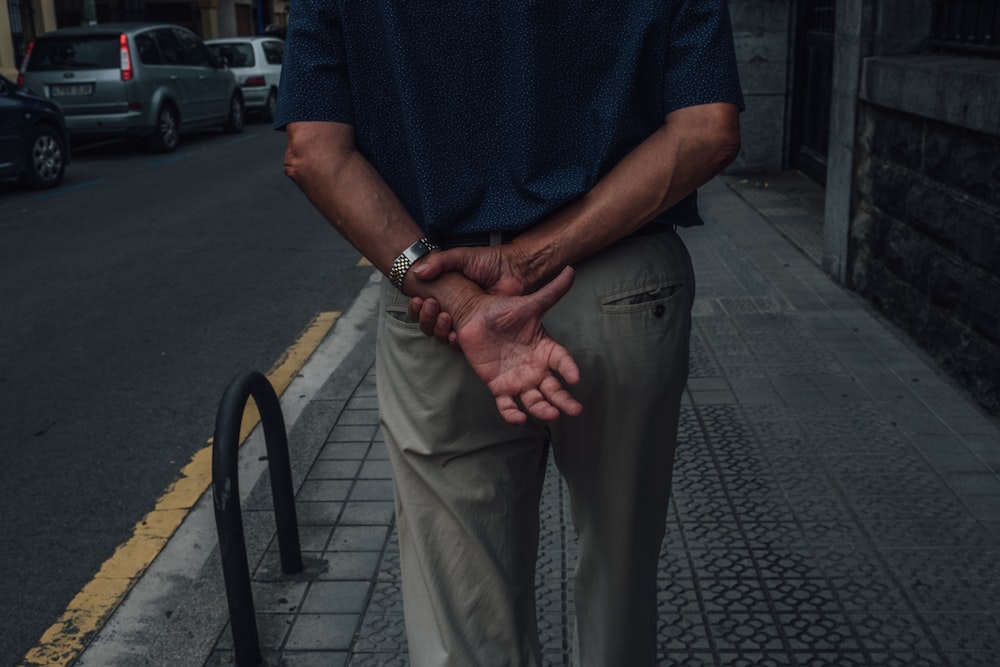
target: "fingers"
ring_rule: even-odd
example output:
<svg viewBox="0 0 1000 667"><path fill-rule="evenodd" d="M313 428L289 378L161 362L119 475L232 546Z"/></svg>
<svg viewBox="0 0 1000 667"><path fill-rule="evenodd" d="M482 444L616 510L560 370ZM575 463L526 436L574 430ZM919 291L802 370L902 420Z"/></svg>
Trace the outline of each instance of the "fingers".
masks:
<svg viewBox="0 0 1000 667"><path fill-rule="evenodd" d="M407 311L410 318L417 320L421 330L425 335L436 338L440 342L456 348L457 342L457 335L453 330L453 322L450 314L442 311L439 303L433 298L424 299L420 297L412 297L409 303Z"/></svg>
<svg viewBox="0 0 1000 667"><path fill-rule="evenodd" d="M578 383L580 375L578 366L570 353L560 345L557 345L550 355L549 368L556 373L568 384L572 385Z"/></svg>
<svg viewBox="0 0 1000 667"><path fill-rule="evenodd" d="M438 316L435 321L433 332L433 336L441 342L447 344L454 346L454 343L457 343L457 334L454 333L452 320L450 314L442 311Z"/></svg>
<svg viewBox="0 0 1000 667"><path fill-rule="evenodd" d="M562 414L573 416L579 415L582 411L582 406L561 384L559 380L552 375L544 380L539 388L527 390L520 395L520 404L531 416L544 421L554 421ZM503 419L509 423L516 425L524 424L528 417L521 409L515 399L507 394L495 398L497 407Z"/></svg>
<svg viewBox="0 0 1000 667"><path fill-rule="evenodd" d="M413 267L411 271L419 280L431 280L448 271L462 271L468 262L467 248L454 248L445 250L439 250L425 255L419 264Z"/></svg>
<svg viewBox="0 0 1000 667"><path fill-rule="evenodd" d="M496 397L496 404L502 418L509 423L515 425L519 425L524 424L527 420L527 415L519 409L517 403L512 396L506 395Z"/></svg>
<svg viewBox="0 0 1000 667"><path fill-rule="evenodd" d="M548 376L542 383L540 387L541 392L547 401L557 413L561 413L570 416L577 416L582 413L583 407L562 384L558 379L553 376Z"/></svg>
<svg viewBox="0 0 1000 667"><path fill-rule="evenodd" d="M412 297L408 303L407 314L410 319L418 320L423 304L423 299L420 297Z"/></svg>
<svg viewBox="0 0 1000 667"><path fill-rule="evenodd" d="M547 310L557 303L569 290L573 284L574 276L573 270L570 266L566 266L557 276L527 297L533 305L537 307L543 312Z"/></svg>
<svg viewBox="0 0 1000 667"><path fill-rule="evenodd" d="M571 416L576 416L582 413L582 405L563 387L561 382L554 376L549 376L543 380L538 389L532 389L524 392L521 396L521 403L531 415L541 420L550 421L557 419L562 413Z"/></svg>
<svg viewBox="0 0 1000 667"><path fill-rule="evenodd" d="M418 320L421 331L428 336L434 336L438 318L441 311L439 303L434 299L426 299L412 298L407 312L413 317L412 311L413 311L415 302L421 301L420 307L416 315Z"/></svg>

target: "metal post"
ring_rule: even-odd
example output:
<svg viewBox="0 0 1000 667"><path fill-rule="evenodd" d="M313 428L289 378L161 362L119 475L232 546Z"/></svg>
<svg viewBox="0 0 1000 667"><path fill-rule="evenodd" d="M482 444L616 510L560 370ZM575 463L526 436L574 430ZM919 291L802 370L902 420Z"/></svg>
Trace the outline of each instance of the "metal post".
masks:
<svg viewBox="0 0 1000 667"><path fill-rule="evenodd" d="M279 401L267 378L257 371L249 371L237 376L226 389L218 409L213 444L213 489L216 521L231 623L236 664L242 667L256 667L262 660L256 623L241 511L238 478L238 452L240 427L247 399L252 395L260 414L268 457L282 570L289 574L301 571L303 567L298 533L286 432Z"/></svg>

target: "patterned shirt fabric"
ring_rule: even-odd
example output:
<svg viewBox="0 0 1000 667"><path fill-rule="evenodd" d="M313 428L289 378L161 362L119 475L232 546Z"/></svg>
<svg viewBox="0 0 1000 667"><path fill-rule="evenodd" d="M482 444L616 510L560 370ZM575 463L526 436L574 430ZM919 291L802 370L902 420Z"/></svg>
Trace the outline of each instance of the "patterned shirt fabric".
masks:
<svg viewBox="0 0 1000 667"><path fill-rule="evenodd" d="M275 127L281 129L295 121L336 121L354 125L357 148L375 167L423 229L434 234L460 234L525 229L586 192L623 157L662 125L667 114L675 109L720 101L743 105L726 0L295 0L291 9ZM664 222L685 226L701 224L694 194L659 217Z"/></svg>

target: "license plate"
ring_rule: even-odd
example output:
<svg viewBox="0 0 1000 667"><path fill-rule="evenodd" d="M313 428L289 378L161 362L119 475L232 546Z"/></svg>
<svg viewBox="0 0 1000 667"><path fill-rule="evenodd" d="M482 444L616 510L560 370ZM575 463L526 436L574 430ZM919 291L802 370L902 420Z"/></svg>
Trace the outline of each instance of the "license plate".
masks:
<svg viewBox="0 0 1000 667"><path fill-rule="evenodd" d="M94 84L61 84L51 86L50 91L51 97L80 96L92 95L94 91Z"/></svg>

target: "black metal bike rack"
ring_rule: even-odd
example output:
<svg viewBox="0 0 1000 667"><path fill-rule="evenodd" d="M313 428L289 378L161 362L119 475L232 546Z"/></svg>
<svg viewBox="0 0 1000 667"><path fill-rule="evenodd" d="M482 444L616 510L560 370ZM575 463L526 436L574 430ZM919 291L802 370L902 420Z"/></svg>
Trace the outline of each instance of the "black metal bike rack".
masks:
<svg viewBox="0 0 1000 667"><path fill-rule="evenodd" d="M303 570L285 425L278 399L267 377L256 371L248 371L237 376L226 389L217 413L213 444L212 475L215 514L233 638L236 664L240 667L256 667L262 660L255 614L240 503L238 480L238 455L240 428L247 401L252 396L258 409L264 432L282 571L289 575Z"/></svg>

